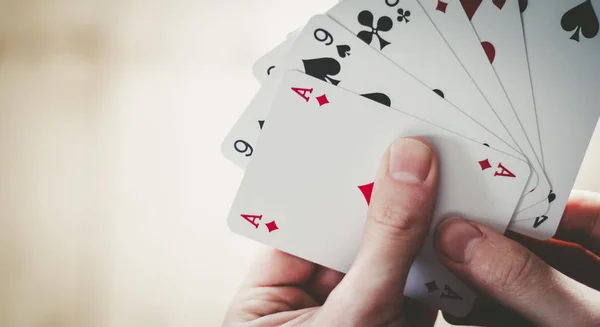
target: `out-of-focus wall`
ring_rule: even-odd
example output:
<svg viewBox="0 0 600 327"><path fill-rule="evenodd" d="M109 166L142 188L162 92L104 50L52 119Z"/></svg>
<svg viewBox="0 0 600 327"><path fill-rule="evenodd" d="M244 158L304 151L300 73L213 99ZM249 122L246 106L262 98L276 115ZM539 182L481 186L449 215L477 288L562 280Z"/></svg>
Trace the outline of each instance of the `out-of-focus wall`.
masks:
<svg viewBox="0 0 600 327"><path fill-rule="evenodd" d="M258 245L228 232L224 220L242 172L220 156L220 141L259 87L251 75L251 63L314 14L325 11L334 1L233 0L229 1L188 0L154 1L128 0L113 1L87 0L1 0L0 5L0 326L13 327L155 327L217 326ZM577 184L586 188L600 190L600 177L594 169L600 161L600 141L596 136Z"/></svg>

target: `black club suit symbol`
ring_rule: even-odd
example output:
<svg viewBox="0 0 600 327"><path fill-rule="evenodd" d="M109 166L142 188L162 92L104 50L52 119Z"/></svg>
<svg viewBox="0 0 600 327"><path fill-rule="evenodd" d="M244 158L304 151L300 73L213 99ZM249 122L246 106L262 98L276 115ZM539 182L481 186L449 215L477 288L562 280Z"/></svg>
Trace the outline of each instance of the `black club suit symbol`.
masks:
<svg viewBox="0 0 600 327"><path fill-rule="evenodd" d="M386 16L379 18L376 25L374 23L374 17L372 13L366 10L358 13L358 22L363 26L370 28L371 29L359 32L357 36L367 44L371 44L374 35L377 37L380 45L380 50L382 50L391 43L382 38L379 34L381 32L387 32L391 30L393 26L393 22L392 19Z"/></svg>
<svg viewBox="0 0 600 327"><path fill-rule="evenodd" d="M401 8L397 10L398 15L399 15L397 19L400 22L404 21L406 23L410 22L409 21L408 17L409 18L411 14L412 13L408 10L405 11L405 10Z"/></svg>

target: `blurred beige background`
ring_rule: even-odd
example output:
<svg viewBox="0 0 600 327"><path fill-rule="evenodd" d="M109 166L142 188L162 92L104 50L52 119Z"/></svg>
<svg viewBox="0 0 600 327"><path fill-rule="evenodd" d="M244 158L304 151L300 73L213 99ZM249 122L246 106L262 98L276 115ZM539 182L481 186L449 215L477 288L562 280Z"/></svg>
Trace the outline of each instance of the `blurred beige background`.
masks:
<svg viewBox="0 0 600 327"><path fill-rule="evenodd" d="M335 1L238 0L222 1L195 0L147 1L135 0L0 0L0 327L163 327L219 326L225 309L259 246L229 232L224 221L242 172L220 156L220 141L258 88L251 74L251 63L313 15L330 7ZM600 161L600 140L595 137L577 184L583 188L600 190L600 176L595 169Z"/></svg>

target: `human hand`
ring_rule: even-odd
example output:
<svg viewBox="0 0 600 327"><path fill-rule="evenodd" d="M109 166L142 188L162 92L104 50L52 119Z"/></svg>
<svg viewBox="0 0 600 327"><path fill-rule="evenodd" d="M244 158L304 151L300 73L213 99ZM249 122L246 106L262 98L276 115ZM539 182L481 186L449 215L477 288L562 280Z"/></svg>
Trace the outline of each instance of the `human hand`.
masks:
<svg viewBox="0 0 600 327"><path fill-rule="evenodd" d="M346 275L309 262L276 250L271 250L261 255L229 309L222 326L230 327L307 326L433 326L437 313L403 297L404 285L411 265L428 233L436 190L438 174L438 163L435 154L427 145L415 139L400 139L393 144L384 156L379 169L371 199L363 239L355 261Z"/></svg>
<svg viewBox="0 0 600 327"><path fill-rule="evenodd" d="M600 194L575 191L572 195L564 214L555 240L543 242L508 232L509 239L483 226L455 219L446 220L436 229L436 246L440 259L450 270L484 294L468 317L460 318L444 315L447 321L456 325L501 326L600 326L600 247Z"/></svg>

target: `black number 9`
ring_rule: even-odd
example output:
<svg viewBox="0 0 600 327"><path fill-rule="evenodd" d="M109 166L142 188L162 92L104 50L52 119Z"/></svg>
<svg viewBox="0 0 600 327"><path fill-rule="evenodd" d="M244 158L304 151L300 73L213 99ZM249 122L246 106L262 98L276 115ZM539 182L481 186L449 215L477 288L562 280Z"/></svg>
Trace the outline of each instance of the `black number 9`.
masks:
<svg viewBox="0 0 600 327"><path fill-rule="evenodd" d="M315 30L314 35L315 39L319 41L320 42L325 42L326 47L327 46L331 45L334 41L333 36L327 31L321 28Z"/></svg>
<svg viewBox="0 0 600 327"><path fill-rule="evenodd" d="M253 148L250 144L243 140L238 140L234 143L234 147L237 152L245 154L246 157L250 157L253 153Z"/></svg>

